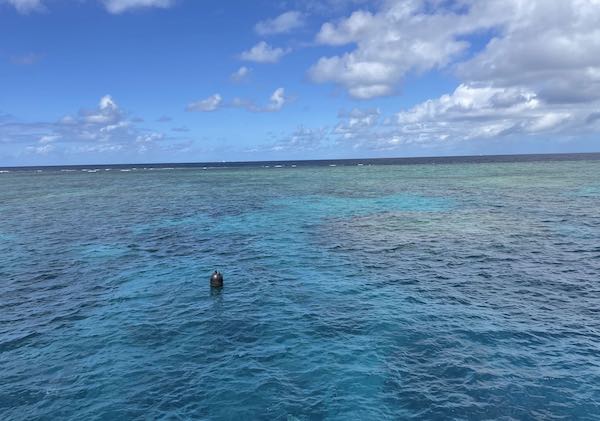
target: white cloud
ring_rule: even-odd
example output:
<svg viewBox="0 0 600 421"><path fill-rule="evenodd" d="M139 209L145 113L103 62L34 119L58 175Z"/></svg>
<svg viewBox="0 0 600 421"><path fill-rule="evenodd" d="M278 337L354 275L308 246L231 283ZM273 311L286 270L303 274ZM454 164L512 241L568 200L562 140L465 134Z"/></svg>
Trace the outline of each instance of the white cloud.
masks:
<svg viewBox="0 0 600 421"><path fill-rule="evenodd" d="M46 155L56 149L55 145L51 144L44 144L46 145L36 146L28 146L25 148L26 152L31 153L42 155Z"/></svg>
<svg viewBox="0 0 600 421"><path fill-rule="evenodd" d="M445 144L457 144L467 141L484 141L489 139L505 137L553 136L564 136L597 132L600 127L599 120L592 117L588 108L584 103L577 107L545 102L532 91L524 88L506 88L475 84L460 84L452 94L443 95L436 99L428 100L395 114L393 118L380 119L379 110L360 110L356 109L349 113L340 113L340 122L332 134L339 136L339 141L346 143L350 142L356 147L363 147L382 150L390 150L402 148L408 145L419 145L423 147L441 146Z"/></svg>
<svg viewBox="0 0 600 421"><path fill-rule="evenodd" d="M26 14L30 12L35 11L43 10L43 5L41 0L2 0L1 2L7 3L15 7L18 12Z"/></svg>
<svg viewBox="0 0 600 421"><path fill-rule="evenodd" d="M343 45L353 42L366 35L375 21L375 17L369 12L359 10L353 13L349 18L340 21L337 25L327 22L322 25L321 29L316 38L319 43L329 45Z"/></svg>
<svg viewBox="0 0 600 421"><path fill-rule="evenodd" d="M297 11L289 11L280 15L275 18L266 20L259 22L255 25L255 31L260 35L267 35L283 33L287 33L304 25L304 18L303 14Z"/></svg>
<svg viewBox="0 0 600 421"><path fill-rule="evenodd" d="M553 129L560 126L564 123L569 121L572 117L571 113L565 110L561 112L552 112L550 111L545 114L541 115L531 122L527 128L528 131L533 132L541 132Z"/></svg>
<svg viewBox="0 0 600 421"><path fill-rule="evenodd" d="M23 145L21 150L27 153L43 155L54 153L62 155L70 153L99 153L121 151L126 151L132 153L140 153L152 150L163 150L174 145L168 143L163 146L162 141L172 140L162 133L147 130L136 125L133 119L128 118L128 114L122 110L109 94L101 98L96 108L80 110L76 115L68 115L63 117L56 122L20 122L12 118L0 119L0 146L4 144Z"/></svg>
<svg viewBox="0 0 600 421"><path fill-rule="evenodd" d="M387 0L378 11L356 11L345 19L324 23L315 39L322 45L349 47L346 53L322 57L308 70L314 82L331 82L341 86L354 98L367 99L395 93L406 75L441 69L452 72L462 81L454 91L401 111L392 118L383 118L368 110L345 113L332 133L339 141L358 147L383 150L404 149L408 146L432 147L503 138L520 139L565 139L600 132L600 25L600 0L462 0L454 2L431 0ZM476 51L469 43L473 38L488 40Z"/></svg>
<svg viewBox="0 0 600 421"><path fill-rule="evenodd" d="M530 89L519 87L500 87L480 83L460 84L452 93L428 100L390 116L382 116L378 109L354 109L349 112L339 112L339 121L330 134L339 146L380 151L402 151L416 154L460 151L472 144L502 140L518 144L536 140L545 142L562 141L584 137L600 132L600 113L593 111L600 106L600 101L595 103L561 104L546 101Z"/></svg>
<svg viewBox="0 0 600 421"><path fill-rule="evenodd" d="M338 116L340 121L333 131L334 134L341 136L345 139L349 139L357 137L374 127L379 121L381 113L378 109L371 109L363 110L355 108L348 112L340 112Z"/></svg>
<svg viewBox="0 0 600 421"><path fill-rule="evenodd" d="M250 73L250 69L249 68L245 66L241 66L238 70L231 74L230 79L234 82L240 82L244 80L249 74Z"/></svg>
<svg viewBox="0 0 600 421"><path fill-rule="evenodd" d="M100 100L99 105L99 109L103 111L113 111L117 109L118 108L116 104L110 95L104 95Z"/></svg>
<svg viewBox="0 0 600 421"><path fill-rule="evenodd" d="M466 81L492 82L506 86L522 85L536 88L540 96L550 101L586 101L600 96L600 3L596 0L464 0L450 3L431 0L387 0L377 13L359 10L344 19L323 24L316 38L319 43L332 46L349 45L353 48L344 54L321 57L309 70L310 77L318 83L331 82L342 85L352 97L364 99L393 94L407 74L424 72L457 64L458 74ZM469 61L461 63L470 47L469 35L481 35L482 31L490 31L496 34L480 53L476 53Z"/></svg>
<svg viewBox="0 0 600 421"><path fill-rule="evenodd" d="M473 120L483 121L505 117L535 113L541 108L541 103L533 92L524 90L495 88L488 86L475 86L462 84L450 95L443 95L439 99L429 100L415 106L409 110L398 114L398 123L434 122L444 119L462 120L466 118Z"/></svg>
<svg viewBox="0 0 600 421"><path fill-rule="evenodd" d="M76 145L67 149L65 152L73 154L79 154L81 153L88 154L107 153L123 151L126 148L121 144L85 144L81 145ZM142 151L143 153L146 149Z"/></svg>
<svg viewBox="0 0 600 421"><path fill-rule="evenodd" d="M92 124L103 124L110 125L122 120L122 115L116 103L115 103L110 95L106 95L100 99L97 109L91 110L85 110L81 112L83 121Z"/></svg>
<svg viewBox="0 0 600 421"><path fill-rule="evenodd" d="M43 135L45 136L41 136L39 140L39 143L44 144L48 144L54 142L59 139L60 139L60 136L58 135Z"/></svg>
<svg viewBox="0 0 600 421"><path fill-rule="evenodd" d="M155 146L156 142L164 140L165 136L163 133L153 132L145 133L141 134L136 137L135 142L138 147L138 152L144 153L151 149Z"/></svg>
<svg viewBox="0 0 600 421"><path fill-rule="evenodd" d="M104 4L106 8L110 13L117 14L122 13L129 10L136 9L156 7L157 8L167 8L173 5L173 0L104 0Z"/></svg>
<svg viewBox="0 0 600 421"><path fill-rule="evenodd" d="M11 56L10 59L11 63L17 65L21 65L26 66L35 64L41 60L43 56L41 54L33 53L25 53L27 54L17 55Z"/></svg>
<svg viewBox="0 0 600 421"><path fill-rule="evenodd" d="M270 102L267 106L265 110L270 111L278 111L282 109L285 104L287 100L285 93L284 88L277 88L273 93L270 98Z"/></svg>
<svg viewBox="0 0 600 421"><path fill-rule="evenodd" d="M302 151L313 151L323 147L328 137L328 130L325 128L317 128L313 129L300 126L290 134L271 144L260 147L254 151L265 151L284 152L291 151L295 152Z"/></svg>
<svg viewBox="0 0 600 421"><path fill-rule="evenodd" d="M275 112L280 111L289 100L290 98L286 97L284 88L277 88L270 97L268 104L263 106L259 105L252 101L238 98L234 98L231 104L232 107L245 109L251 112Z"/></svg>
<svg viewBox="0 0 600 421"><path fill-rule="evenodd" d="M186 111L195 111L208 112L227 107L234 108L241 108L251 112L276 112L281 110L287 103L289 99L285 94L284 88L277 88L271 95L267 104L263 106L257 104L251 100L234 97L230 102L224 101L220 94L215 94L203 100L190 103L186 108Z"/></svg>
<svg viewBox="0 0 600 421"><path fill-rule="evenodd" d="M600 98L600 0L543 0L521 1L513 0L507 6L508 16L501 28L500 34L491 40L482 52L458 66L458 75L467 80L491 83L497 86L527 86L536 91L540 98L553 103L576 103L596 100Z"/></svg>
<svg viewBox="0 0 600 421"><path fill-rule="evenodd" d="M120 143L129 139L133 139L140 134L140 129L136 128L126 115L110 95L104 95L99 102L97 108L93 109L85 109L80 111L77 116L64 116L54 127L55 134L68 141L79 142L96 142L108 144L116 143Z"/></svg>
<svg viewBox="0 0 600 421"><path fill-rule="evenodd" d="M275 48L270 45L264 41L261 41L254 46L250 49L241 53L239 57L243 60L264 63L274 63L279 61L281 57L282 57L290 51L289 49Z"/></svg>
<svg viewBox="0 0 600 421"><path fill-rule="evenodd" d="M190 103L186 108L187 111L192 111L209 112L217 110L221 106L222 102L222 98L220 94L216 93L205 99Z"/></svg>
<svg viewBox="0 0 600 421"><path fill-rule="evenodd" d="M481 24L476 21L465 23L466 18L454 11L441 11L435 14L425 12L426 1L412 0L409 1L389 1L377 14L366 11L356 11L347 18L334 23L330 22L323 24L316 38L318 43L336 46L350 44L357 45L354 49L341 55L320 58L309 71L310 77L317 82L332 82L342 85L352 97L364 99L393 94L403 77L410 72L422 72L446 66L468 48L468 44L457 37L481 28Z"/></svg>
<svg viewBox="0 0 600 421"><path fill-rule="evenodd" d="M129 10L136 9L156 7L157 8L168 8L174 4L174 0L101 0L108 12L115 14L122 13ZM0 4L2 2L10 4L16 8L19 13L28 13L34 11L39 11L45 9L42 0L0 0Z"/></svg>

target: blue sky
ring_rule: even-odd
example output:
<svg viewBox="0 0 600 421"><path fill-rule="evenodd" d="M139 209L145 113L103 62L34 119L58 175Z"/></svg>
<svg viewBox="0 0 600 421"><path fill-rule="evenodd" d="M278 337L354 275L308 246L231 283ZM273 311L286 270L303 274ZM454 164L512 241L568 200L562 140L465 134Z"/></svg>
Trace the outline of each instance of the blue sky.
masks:
<svg viewBox="0 0 600 421"><path fill-rule="evenodd" d="M474 154L598 151L600 123L600 3L596 0L404 0L367 1L353 0L291 1L99 0L0 0L0 166L55 164L294 159Z"/></svg>

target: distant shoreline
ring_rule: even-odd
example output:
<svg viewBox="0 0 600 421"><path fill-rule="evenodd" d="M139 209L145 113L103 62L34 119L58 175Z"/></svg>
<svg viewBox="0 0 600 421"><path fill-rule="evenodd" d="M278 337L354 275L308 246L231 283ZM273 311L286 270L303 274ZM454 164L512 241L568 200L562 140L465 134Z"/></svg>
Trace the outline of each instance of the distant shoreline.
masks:
<svg viewBox="0 0 600 421"><path fill-rule="evenodd" d="M192 168L196 169L255 168L265 167L274 168L304 167L344 166L371 165L421 165L425 164L498 163L554 161L573 161L600 160L600 151L590 153L564 153L530 154L475 155L410 157L396 158L360 158L338 159L292 160L254 161L208 162L166 163L140 163L118 164L84 164L62 165L28 166L0 166L0 171L71 170L96 170L114 169L118 170L125 169L137 170L160 169L181 169Z"/></svg>

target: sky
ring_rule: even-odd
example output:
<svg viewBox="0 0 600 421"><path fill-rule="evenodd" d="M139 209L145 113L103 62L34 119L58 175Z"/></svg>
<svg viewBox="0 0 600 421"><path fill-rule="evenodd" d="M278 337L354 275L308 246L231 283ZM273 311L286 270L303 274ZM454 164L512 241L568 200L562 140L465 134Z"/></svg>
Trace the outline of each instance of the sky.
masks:
<svg viewBox="0 0 600 421"><path fill-rule="evenodd" d="M0 0L0 166L123 163L232 161L431 156L600 151L600 0L250 0Z"/></svg>

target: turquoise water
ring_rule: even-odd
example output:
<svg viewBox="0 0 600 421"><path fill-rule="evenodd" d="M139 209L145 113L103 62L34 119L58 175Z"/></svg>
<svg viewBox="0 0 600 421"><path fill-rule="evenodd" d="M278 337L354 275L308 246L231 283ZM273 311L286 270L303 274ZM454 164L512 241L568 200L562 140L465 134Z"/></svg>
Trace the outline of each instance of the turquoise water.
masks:
<svg viewBox="0 0 600 421"><path fill-rule="evenodd" d="M599 419L600 411L600 161L581 161L432 165L326 166L287 168L178 169L159 171L25 172L0 173L0 419L46 419L377 420L388 419ZM225 288L211 292L207 278L215 268L225 273Z"/></svg>

